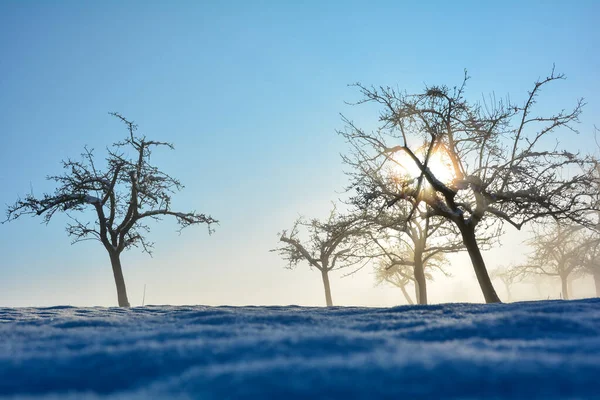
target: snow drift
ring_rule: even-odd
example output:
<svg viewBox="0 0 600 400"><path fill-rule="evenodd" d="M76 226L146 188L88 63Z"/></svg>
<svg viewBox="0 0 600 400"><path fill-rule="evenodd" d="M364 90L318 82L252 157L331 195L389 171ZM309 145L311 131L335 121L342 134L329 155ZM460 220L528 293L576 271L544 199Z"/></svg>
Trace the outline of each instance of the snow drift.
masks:
<svg viewBox="0 0 600 400"><path fill-rule="evenodd" d="M57 307L45 308L0 308L0 398L39 399L144 399L149 398L200 399L320 398L324 399L389 398L423 399L438 398L538 398L543 399L600 397L600 299L573 301L550 301L504 304L453 304L386 308L228 307L182 306L150 306L130 309Z"/></svg>

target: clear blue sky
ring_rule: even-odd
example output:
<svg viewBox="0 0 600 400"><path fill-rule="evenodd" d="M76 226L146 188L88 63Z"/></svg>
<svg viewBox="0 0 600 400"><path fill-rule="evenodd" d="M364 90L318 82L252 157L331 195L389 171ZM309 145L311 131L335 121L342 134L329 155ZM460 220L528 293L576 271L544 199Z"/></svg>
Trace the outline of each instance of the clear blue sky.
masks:
<svg viewBox="0 0 600 400"><path fill-rule="evenodd" d="M43 177L61 172L59 160L77 156L86 144L100 154L107 145L121 138L125 132L107 113L115 110L136 121L147 137L174 142L176 151L156 153L153 160L187 186L175 199L175 207L210 213L222 223L210 238L202 227L189 229L178 236L171 221L156 226L150 237L157 243L154 259L133 251L124 256L124 272L132 304L139 304L144 283L151 303L252 304L322 304L319 276L304 268L290 272L270 249L277 245L277 232L290 226L297 214L322 216L345 184L339 155L346 147L334 130L342 127L339 113L367 122L367 111L344 104L358 98L348 83L394 85L416 91L425 84L459 84L465 67L471 76L468 92L473 99L490 92L520 100L535 79L549 72L553 64L570 78L546 93L544 106L568 107L580 96L588 100L575 148L591 149L593 124L600 125L600 56L598 51L600 3L593 1L508 1L504 2L448 1L352 1L126 1L5 1L0 2L0 203L9 204L32 188L37 195L52 188ZM72 245L64 232L64 217L44 226L39 219L26 218L0 227L0 305L113 305L117 300L107 255L97 243ZM332 282L334 300L339 304L391 305L399 298L395 291L372 287L372 277L367 273ZM462 294L457 278L446 284ZM457 266L454 275L471 277ZM480 299L478 292L461 300Z"/></svg>

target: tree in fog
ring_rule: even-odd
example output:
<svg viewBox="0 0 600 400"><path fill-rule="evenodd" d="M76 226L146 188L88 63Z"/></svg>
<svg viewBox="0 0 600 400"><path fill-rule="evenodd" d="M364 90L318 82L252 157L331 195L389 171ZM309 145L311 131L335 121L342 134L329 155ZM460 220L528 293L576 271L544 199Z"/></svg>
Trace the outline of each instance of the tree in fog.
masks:
<svg viewBox="0 0 600 400"><path fill-rule="evenodd" d="M578 100L572 109L545 115L534 109L541 90L565 77L552 71L549 77L536 81L522 103L491 99L480 102L470 102L464 97L467 75L459 87L429 86L422 93L410 94L388 87L368 87L356 84L363 98L357 104L374 103L379 107L379 127L371 132L365 131L345 117L346 128L340 132L350 144L351 151L343 158L353 169L353 186L364 199L383 198L390 206L402 201L414 209L425 203L429 214L443 219L457 228L469 255L486 302L499 302L484 261L478 239L488 228L501 229L505 222L518 229L529 222L549 217L559 220L571 219L582 222L587 217L593 190L590 185L591 175L584 167L590 160L559 148L552 136L558 133L565 135L576 132L574 126L583 108L583 100Z"/></svg>
<svg viewBox="0 0 600 400"><path fill-rule="evenodd" d="M415 302L407 291L407 287L414 283L414 272L410 265L405 264L392 261L388 262L384 259L380 259L374 266L375 278L375 284L380 285L384 283L390 284L400 289L408 304L413 305Z"/></svg>
<svg viewBox="0 0 600 400"><path fill-rule="evenodd" d="M591 276L594 280L596 297L600 297L600 237L599 233L593 230L585 232L583 239L582 248L578 256L578 260L580 264L582 272Z"/></svg>
<svg viewBox="0 0 600 400"><path fill-rule="evenodd" d="M431 270L437 269L446 274L442 267L447 263L445 254L459 251L463 249L462 243L457 242L455 233L447 230L445 226L438 219L418 210L408 219L407 215L411 210L399 204L390 208L376 207L371 203L371 213L364 213L364 217L369 223L369 238L372 242L372 249L369 254L375 260L376 282L386 281L400 287L404 293L407 284L403 284L405 276L415 285L415 297L418 304L427 304L427 286L426 282L432 278Z"/></svg>
<svg viewBox="0 0 600 400"><path fill-rule="evenodd" d="M600 222L598 225L592 226L582 234L584 243L584 247L580 253L580 260L582 272L590 275L593 277L595 286L596 296L600 298ZM597 194L596 200L597 204L600 204L600 161L595 157L591 170L595 179L593 183ZM596 127L595 132L596 142L600 148L597 135L599 130ZM598 216L599 212L595 214Z"/></svg>
<svg viewBox="0 0 600 400"><path fill-rule="evenodd" d="M424 255L416 256L414 248L412 244L404 240L400 240L395 246L386 246L376 239L381 248L382 252L374 266L376 284L388 283L399 288L409 304L415 304L407 290L407 286L415 284L415 297L418 304L427 304L426 290L426 286L418 283L415 275L417 270L416 264L421 263L422 271L424 280L433 280L432 271L437 270L448 276L448 274L443 268L449 263L443 252L430 252Z"/></svg>
<svg viewBox="0 0 600 400"><path fill-rule="evenodd" d="M97 162L92 150L86 148L79 162L69 159L62 162L64 174L46 178L58 184L53 193L36 196L32 193L19 200L7 209L7 222L28 214L42 216L47 224L56 213L65 213L70 219L66 230L74 243L86 240L99 240L108 253L111 262L120 307L129 307L129 303L120 258L123 251L135 246L150 255L154 244L145 237L150 230L149 221L169 217L174 217L182 229L191 225L207 224L209 228L216 220L202 213L173 211L171 205L171 196L183 188L182 184L150 163L151 154L154 149L163 147L174 149L171 143L149 140L136 134L137 126L116 112L111 114L125 124L129 134L123 141L115 143L107 150L106 165L100 166ZM93 218L87 219L86 210L93 210Z"/></svg>
<svg viewBox="0 0 600 400"><path fill-rule="evenodd" d="M492 280L496 279L500 280L503 284L505 288L507 295L507 301L512 301L512 289L513 285L521 279L520 270L519 268L511 267L500 266L490 272L490 277Z"/></svg>
<svg viewBox="0 0 600 400"><path fill-rule="evenodd" d="M581 264L580 254L585 248L585 243L583 239L581 226L554 223L540 226L533 230L533 237L526 242L532 250L524 264L515 267L517 274L522 277L540 275L559 278L561 282L562 299L569 299L572 295L569 289L569 283L572 275Z"/></svg>
<svg viewBox="0 0 600 400"><path fill-rule="evenodd" d="M367 245L362 239L365 231L362 217L354 215L340 215L335 206L326 220L300 218L295 221L291 230L281 232L279 240L284 246L271 250L278 253L288 264L287 268L292 269L303 261L320 272L322 278L327 306L333 306L329 276L330 271L356 266L364 262L363 252Z"/></svg>

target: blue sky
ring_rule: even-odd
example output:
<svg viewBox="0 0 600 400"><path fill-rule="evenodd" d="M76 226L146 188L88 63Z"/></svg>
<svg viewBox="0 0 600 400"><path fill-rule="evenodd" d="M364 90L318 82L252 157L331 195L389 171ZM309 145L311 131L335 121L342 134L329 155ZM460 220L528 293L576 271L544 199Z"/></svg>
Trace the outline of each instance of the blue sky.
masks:
<svg viewBox="0 0 600 400"><path fill-rule="evenodd" d="M419 90L425 84L459 84L465 67L472 77L467 91L476 100L485 92L520 100L537 77L546 75L554 65L569 78L544 94L541 106L554 109L571 106L579 96L588 101L580 124L581 135L568 144L576 149L593 149L592 127L599 124L600 94L597 16L600 4L594 1L562 2L555 1L501 2L457 1L453 2L265 1L126 1L83 2L4 1L0 3L0 179L1 204L9 204L32 188L36 194L53 188L43 177L60 172L60 159L77 156L86 144L101 155L104 148L124 135L123 127L106 113L116 110L136 122L147 137L174 142L176 151L155 153L154 161L187 186L175 199L175 207L210 213L222 223L210 238L201 226L177 234L171 221L156 226L150 237L157 243L154 258L132 251L124 256L124 272L133 305L140 302L144 283L148 285L148 300L155 303L250 304L322 304L319 276L305 268L290 272L270 249L277 245L277 232L290 226L297 214L322 216L346 184L339 155L347 148L334 131L342 127L339 112L369 126L373 110L348 106L345 101L357 100L357 93L346 85L357 82ZM113 305L116 299L107 256L96 242L70 246L61 217L44 227L39 220L26 218L0 227L0 305ZM339 304L388 305L400 298L394 289L373 288L371 275L366 271L351 278L333 279L333 299ZM444 285L450 292L462 294L471 271L458 262L453 279ZM476 292L458 300L480 300Z"/></svg>

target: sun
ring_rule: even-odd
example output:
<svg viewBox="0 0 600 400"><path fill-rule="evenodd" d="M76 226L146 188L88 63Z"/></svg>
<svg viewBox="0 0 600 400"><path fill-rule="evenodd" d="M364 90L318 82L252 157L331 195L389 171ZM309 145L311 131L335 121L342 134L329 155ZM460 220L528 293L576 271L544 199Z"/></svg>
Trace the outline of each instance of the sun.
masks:
<svg viewBox="0 0 600 400"><path fill-rule="evenodd" d="M448 184L452 182L455 176L452 163L450 158L445 151L435 151L431 156L428 163L429 168L432 172L435 177L444 184Z"/></svg>
<svg viewBox="0 0 600 400"><path fill-rule="evenodd" d="M418 178L421 174L421 170L412 158L406 152L402 151L394 154L390 160L391 167L389 172L393 177L405 180L410 180ZM430 156L428 162L428 168L436 179L445 184L450 184L455 177L450 156L444 150L436 150ZM425 150L420 149L416 154L423 163L425 156ZM423 182L427 185L430 184L424 180Z"/></svg>

